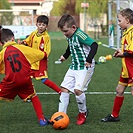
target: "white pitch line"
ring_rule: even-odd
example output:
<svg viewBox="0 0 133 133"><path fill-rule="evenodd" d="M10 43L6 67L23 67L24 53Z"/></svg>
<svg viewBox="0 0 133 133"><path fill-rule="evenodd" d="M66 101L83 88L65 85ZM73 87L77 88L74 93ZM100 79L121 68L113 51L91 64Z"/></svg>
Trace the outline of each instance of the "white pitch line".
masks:
<svg viewBox="0 0 133 133"><path fill-rule="evenodd" d="M116 92L85 92L85 94L99 95L104 94L116 94ZM43 95L44 94L48 95L53 94L51 95L55 94L59 94L55 92L37 92L37 94ZM124 92L124 94L131 94L131 92Z"/></svg>
<svg viewBox="0 0 133 133"><path fill-rule="evenodd" d="M109 45L103 44L101 45L109 48ZM112 49L116 50L118 49L114 47Z"/></svg>

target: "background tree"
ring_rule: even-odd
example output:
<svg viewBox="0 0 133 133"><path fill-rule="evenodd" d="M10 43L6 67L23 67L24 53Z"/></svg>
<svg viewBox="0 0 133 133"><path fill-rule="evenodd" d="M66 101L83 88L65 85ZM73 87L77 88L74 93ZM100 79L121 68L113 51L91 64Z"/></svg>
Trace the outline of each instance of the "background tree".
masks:
<svg viewBox="0 0 133 133"><path fill-rule="evenodd" d="M100 26L102 33L103 36L107 30L108 26L107 25L103 25L103 19L102 21L101 16L104 14L108 14L108 0L85 0L87 4L88 3L89 3L89 7L86 9L86 13L88 17L89 15L89 19L94 20L100 20L101 22ZM83 13L84 12L84 8L81 8L81 3L84 3L84 1L82 0L78 0L76 4L76 11L79 15L79 13ZM106 19L108 20L108 15Z"/></svg>
<svg viewBox="0 0 133 133"><path fill-rule="evenodd" d="M65 0L58 0L60 1L55 1L53 4L53 8L50 13L50 16L61 16L62 9L63 5L67 4L66 3Z"/></svg>
<svg viewBox="0 0 133 133"><path fill-rule="evenodd" d="M79 14L84 12L83 8L81 8L81 3L85 3L84 2L83 0L61 0L54 2L53 7L53 9L51 11L50 15L59 16L65 13L68 13L72 15L79 15ZM89 3L89 7L86 11L86 13L88 13L91 17L95 18L93 17L100 17L101 13L107 13L108 9L108 0L85 0L87 4L88 3Z"/></svg>
<svg viewBox="0 0 133 133"><path fill-rule="evenodd" d="M54 1L53 8L51 11L50 15L53 16L60 16L64 14L64 13L68 13L74 16L79 16L80 13L84 13L84 8L81 7L81 3L85 3L83 2L89 3L89 7L85 10L86 12L86 16L89 16L89 19L94 20L99 20L101 21L101 25L100 25L102 33L103 34L105 34L105 31L107 31L108 26L103 25L101 17L104 14L102 13L108 14L108 0L66 0L68 1L64 0L60 0L55 2ZM106 19L108 20L108 15Z"/></svg>
<svg viewBox="0 0 133 133"><path fill-rule="evenodd" d="M76 10L76 0L67 0L65 5L63 6L62 7L63 12L61 12L61 16L62 15L66 13L70 14L74 16L76 16L77 15Z"/></svg>
<svg viewBox="0 0 133 133"><path fill-rule="evenodd" d="M70 14L74 16L77 15L76 10L76 0L66 0L68 1L64 0L60 0L56 2L54 2L52 11L51 11L50 15L53 16L53 15L56 16L60 16L66 13Z"/></svg>
<svg viewBox="0 0 133 133"><path fill-rule="evenodd" d="M9 12L2 12L0 11L0 25L11 25L13 20L13 13ZM0 0L0 10L1 10L4 9L2 10L11 9L11 6L9 2L7 1L9 0Z"/></svg>

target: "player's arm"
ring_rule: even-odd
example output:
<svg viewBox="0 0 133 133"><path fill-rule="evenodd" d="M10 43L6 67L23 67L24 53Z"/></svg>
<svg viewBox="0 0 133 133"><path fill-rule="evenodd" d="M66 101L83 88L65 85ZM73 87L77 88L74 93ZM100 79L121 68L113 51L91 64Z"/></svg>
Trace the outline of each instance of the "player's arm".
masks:
<svg viewBox="0 0 133 133"><path fill-rule="evenodd" d="M31 42L33 41L33 37L35 34L33 31L31 34L26 36L26 39L21 42L22 45L23 43L23 45L31 47Z"/></svg>
<svg viewBox="0 0 133 133"><path fill-rule="evenodd" d="M20 44L24 44L22 45L28 46L28 42L30 41L30 37L29 36L31 35L28 35L27 37L26 35L26 39L21 41Z"/></svg>
<svg viewBox="0 0 133 133"><path fill-rule="evenodd" d="M92 60L96 54L97 53L98 45L96 42L93 42L91 46L90 45L91 49L90 52L87 58L86 57L86 62L91 63L92 63Z"/></svg>
<svg viewBox="0 0 133 133"><path fill-rule="evenodd" d="M69 56L70 54L70 50L69 46L68 46L65 53L62 55L61 56L59 60L62 62L66 60Z"/></svg>
<svg viewBox="0 0 133 133"><path fill-rule="evenodd" d="M70 54L70 51L69 44L64 54L63 55L63 56L66 60L68 58Z"/></svg>
<svg viewBox="0 0 133 133"><path fill-rule="evenodd" d="M120 58L127 57L133 57L133 52L127 51L123 52L120 50L118 50L114 52L113 56L117 58L120 57Z"/></svg>
<svg viewBox="0 0 133 133"><path fill-rule="evenodd" d="M22 44L26 46L28 46L27 42L24 40L19 43Z"/></svg>
<svg viewBox="0 0 133 133"><path fill-rule="evenodd" d="M45 58L47 58L47 56L46 52L43 52L39 50L29 47L22 45L16 45L15 47L19 48L20 51L21 49L21 51L25 56L30 63L31 64L41 60Z"/></svg>
<svg viewBox="0 0 133 133"><path fill-rule="evenodd" d="M46 39L46 46L45 44L44 48L45 46L44 51L46 51L48 57L51 51L51 41L49 35Z"/></svg>
<svg viewBox="0 0 133 133"><path fill-rule="evenodd" d="M123 57L133 57L133 53L124 52L123 55Z"/></svg>

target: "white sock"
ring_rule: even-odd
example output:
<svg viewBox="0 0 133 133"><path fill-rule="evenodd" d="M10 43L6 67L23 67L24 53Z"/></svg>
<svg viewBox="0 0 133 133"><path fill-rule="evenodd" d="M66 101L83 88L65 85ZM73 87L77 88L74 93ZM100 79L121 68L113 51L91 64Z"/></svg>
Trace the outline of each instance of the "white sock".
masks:
<svg viewBox="0 0 133 133"><path fill-rule="evenodd" d="M67 108L69 103L69 93L63 92L62 92L60 96L59 106L58 110L59 112L63 112L66 113L67 112Z"/></svg>
<svg viewBox="0 0 133 133"><path fill-rule="evenodd" d="M78 106L79 112L84 113L87 111L86 106L86 98L85 93L80 94L82 95L76 96L75 95Z"/></svg>

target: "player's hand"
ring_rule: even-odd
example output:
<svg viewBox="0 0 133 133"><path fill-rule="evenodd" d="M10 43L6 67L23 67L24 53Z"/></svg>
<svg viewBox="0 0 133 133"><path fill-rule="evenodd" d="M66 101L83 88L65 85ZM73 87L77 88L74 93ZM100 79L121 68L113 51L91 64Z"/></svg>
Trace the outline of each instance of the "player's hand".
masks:
<svg viewBox="0 0 133 133"><path fill-rule="evenodd" d="M123 56L123 52L122 51L118 49L118 50L114 52L113 56L117 58L119 57L122 58Z"/></svg>
<svg viewBox="0 0 133 133"><path fill-rule="evenodd" d="M118 50L116 50L113 55L113 57L116 57L118 53Z"/></svg>
<svg viewBox="0 0 133 133"><path fill-rule="evenodd" d="M27 46L27 43L24 41L22 41L19 43Z"/></svg>
<svg viewBox="0 0 133 133"><path fill-rule="evenodd" d="M62 54L59 60L63 62L64 61L66 60L63 56Z"/></svg>
<svg viewBox="0 0 133 133"><path fill-rule="evenodd" d="M91 67L91 63L86 62L85 65L87 68Z"/></svg>

